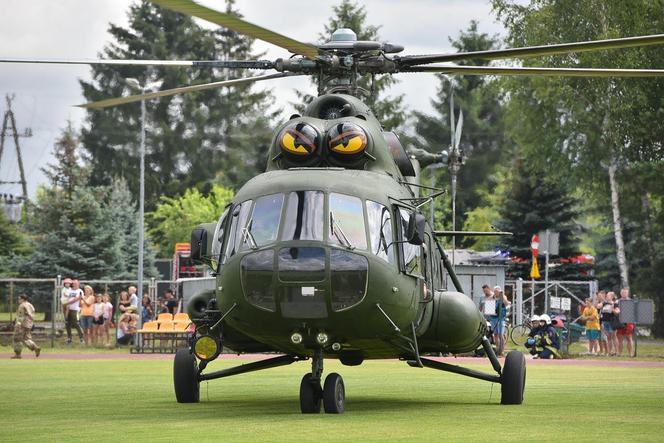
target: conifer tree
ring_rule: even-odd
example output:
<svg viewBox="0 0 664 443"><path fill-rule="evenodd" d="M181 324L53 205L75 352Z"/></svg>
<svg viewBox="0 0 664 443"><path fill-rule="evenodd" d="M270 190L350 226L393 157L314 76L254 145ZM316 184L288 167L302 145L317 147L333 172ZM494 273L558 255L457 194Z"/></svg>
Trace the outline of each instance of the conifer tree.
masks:
<svg viewBox="0 0 664 443"><path fill-rule="evenodd" d="M550 268L549 278L555 280L577 280L590 278L588 265L569 263L562 264L560 258L567 258L579 255L579 235L582 228L574 221L577 214L576 203L569 187L565 183L552 181L538 173L534 172L534 168L525 159L521 158L515 161L511 182L506 189L506 194L502 200L503 205L500 209L500 221L496 224L501 231L513 232L512 236L502 237L501 244L510 254L513 260L508 269L508 277L529 279L531 262L531 236L547 229L559 233L559 258L550 257L550 263L558 262L560 266ZM539 258L540 269L544 270L544 257L540 253ZM544 241L540 237L540 243Z"/></svg>
<svg viewBox="0 0 664 443"><path fill-rule="evenodd" d="M255 92L250 84L173 96L147 101L146 184L146 209L154 208L160 195L177 195L193 185L206 192L217 179L227 185L238 186L252 175L264 169L264 163L255 161L258 152L267 152L271 134L268 107L270 92ZM102 51L104 58L208 60L213 59L243 59L261 56L251 53L252 39L224 29L212 30L202 28L189 17L143 1L130 7L128 28L110 25L111 41ZM138 158L140 127L140 104L130 104L89 112L82 139L92 170L91 184L96 185L110 185L112 178L117 176L125 178L133 195L138 194ZM90 101L133 93L126 84L125 78L137 78L142 85L163 79L162 89L252 75L251 72L211 68L145 67L97 65L92 68L92 82L81 82L84 95ZM227 0L226 12L237 14L232 0ZM234 128L242 128L242 133L237 133Z"/></svg>
<svg viewBox="0 0 664 443"><path fill-rule="evenodd" d="M40 188L37 195L36 203L30 207L31 215L28 229L31 235L32 248L34 252L30 260L23 265L22 274L33 277L74 276L89 279L108 277L109 269L108 263L118 260L113 251L113 234L106 228L102 210L104 190L86 186L88 171L83 167L77 154L78 142L75 132L70 123L55 144L54 156L56 161L43 170L51 182L49 186Z"/></svg>
<svg viewBox="0 0 664 443"><path fill-rule="evenodd" d="M414 111L415 131L420 137L414 140L415 146L437 154L450 148L450 86L453 91L455 121L458 121L460 112L464 113L464 121L460 146L467 161L459 172L456 205L456 229L463 227L468 213L488 202L483 201L484 190L495 185L491 178L501 161L511 149L504 135L503 109L500 100L500 96L486 76L464 76L450 77L443 75L437 75L439 81L436 96L430 100L434 110L433 116L420 111ZM459 52L481 51L498 48L498 38L479 32L477 21L471 21L466 31L461 31L455 39L450 38L450 43ZM451 229L451 199L438 199L436 207L436 221L439 228ZM437 170L424 172L424 176L434 176L432 186L450 188L450 173L446 166ZM483 66L488 64L488 60L463 60L458 64ZM473 215L473 222L478 217L484 218L480 211ZM464 243L473 242L472 238L461 239Z"/></svg>

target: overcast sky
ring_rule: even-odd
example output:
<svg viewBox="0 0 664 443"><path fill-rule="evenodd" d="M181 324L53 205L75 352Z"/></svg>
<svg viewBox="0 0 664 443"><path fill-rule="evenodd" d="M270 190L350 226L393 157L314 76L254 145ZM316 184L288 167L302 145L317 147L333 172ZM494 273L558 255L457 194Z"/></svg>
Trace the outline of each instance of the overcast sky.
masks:
<svg viewBox="0 0 664 443"><path fill-rule="evenodd" d="M0 58L43 58L94 59L109 39L107 32L109 23L127 25L126 15L132 0L0 0ZM84 102L77 79L89 79L89 68L84 66L21 65L1 64L0 69L0 112L5 113L4 94L15 94L13 108L20 133L29 126L34 136L20 140L30 197L34 196L37 186L45 181L40 169L52 160L53 143L69 118L79 127L85 112L72 106ZM447 37L456 37L460 30L467 28L471 19L479 20L479 31L491 34L503 34L503 27L495 21L488 2L483 0L364 0L369 23L380 26L381 39L406 46L405 54L453 52ZM236 6L247 20L302 41L316 41L338 0L319 0L315 2L288 0L263 1L255 0L236 0ZM395 94L405 94L408 109L431 110L429 102L437 83L431 74L404 74L399 77L401 81L391 92ZM271 88L285 113L291 114L290 101L296 101L292 89L310 87L309 82L298 79L282 79L263 83L261 87ZM0 164L0 181L19 180L14 142L7 138ZM272 59L287 56L287 52L268 44L256 42L255 51L269 51L265 58ZM0 193L21 194L20 185L0 185ZM200 2L214 8L223 9L223 0L208 0Z"/></svg>

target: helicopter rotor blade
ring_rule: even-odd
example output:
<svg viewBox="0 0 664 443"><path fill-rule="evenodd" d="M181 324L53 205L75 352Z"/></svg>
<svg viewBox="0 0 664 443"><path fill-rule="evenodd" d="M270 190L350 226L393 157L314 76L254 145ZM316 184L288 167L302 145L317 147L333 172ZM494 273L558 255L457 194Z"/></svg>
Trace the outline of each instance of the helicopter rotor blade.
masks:
<svg viewBox="0 0 664 443"><path fill-rule="evenodd" d="M90 109L98 109L120 105L156 98L191 92L206 90L220 87L236 85L292 76L302 75L303 74L285 73L275 73L266 75L242 78L189 86L170 89L123 97L119 97L102 100L79 105L79 107Z"/></svg>
<svg viewBox="0 0 664 443"><path fill-rule="evenodd" d="M477 59L492 60L511 58L516 58L520 59L541 56L559 55L573 53L632 47L664 44L664 34L650 35L591 41L513 48L458 53L442 54L419 55L395 57L395 61L402 67L441 62L446 62Z"/></svg>
<svg viewBox="0 0 664 443"><path fill-rule="evenodd" d="M616 69L610 68L606 69L602 68L555 68L533 67L503 67L481 66L416 66L402 69L401 72L419 72L440 73L454 75L485 75L508 76L543 76L566 77L664 77L664 69Z"/></svg>
<svg viewBox="0 0 664 443"><path fill-rule="evenodd" d="M301 42L245 21L233 15L214 10L201 5L191 0L151 0L151 2L158 5L189 16L196 17L221 26L242 34L262 40L288 50L292 53L302 55L310 59L314 59L318 56L319 52L318 48L311 44Z"/></svg>
<svg viewBox="0 0 664 443"><path fill-rule="evenodd" d="M123 59L98 59L94 60L90 59L71 60L63 59L13 59L0 59L0 63L29 64L50 64L73 65L119 65L142 66L166 66L189 67L227 68L248 69L274 69L274 62L267 60L217 60L197 61L175 60L145 60Z"/></svg>
<svg viewBox="0 0 664 443"><path fill-rule="evenodd" d="M455 132L454 149L458 151L459 148L462 131L463 125L463 112L464 111L460 110L459 118L457 122L457 126Z"/></svg>

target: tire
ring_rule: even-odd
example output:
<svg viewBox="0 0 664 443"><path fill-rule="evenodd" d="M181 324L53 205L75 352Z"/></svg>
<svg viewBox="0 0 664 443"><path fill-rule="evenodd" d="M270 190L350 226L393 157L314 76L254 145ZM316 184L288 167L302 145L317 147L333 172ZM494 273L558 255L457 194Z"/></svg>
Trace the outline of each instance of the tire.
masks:
<svg viewBox="0 0 664 443"><path fill-rule="evenodd" d="M524 324L515 326L510 333L510 338L513 343L518 346L524 346L529 335L531 331L530 327Z"/></svg>
<svg viewBox="0 0 664 443"><path fill-rule="evenodd" d="M331 373L326 378L323 390L323 403L325 412L333 414L342 414L345 409L345 386L342 377L336 373Z"/></svg>
<svg viewBox="0 0 664 443"><path fill-rule="evenodd" d="M312 414L320 412L321 404L321 389L319 385L311 382L312 374L308 373L303 376L300 386L300 409L303 414Z"/></svg>
<svg viewBox="0 0 664 443"><path fill-rule="evenodd" d="M524 355L519 351L512 351L507 354L501 377L501 404L508 405L517 405L522 404L524 394L526 375L526 361Z"/></svg>
<svg viewBox="0 0 664 443"><path fill-rule="evenodd" d="M195 356L187 349L181 349L176 352L174 362L174 386L176 398L178 403L199 403L200 383L198 379L198 368Z"/></svg>

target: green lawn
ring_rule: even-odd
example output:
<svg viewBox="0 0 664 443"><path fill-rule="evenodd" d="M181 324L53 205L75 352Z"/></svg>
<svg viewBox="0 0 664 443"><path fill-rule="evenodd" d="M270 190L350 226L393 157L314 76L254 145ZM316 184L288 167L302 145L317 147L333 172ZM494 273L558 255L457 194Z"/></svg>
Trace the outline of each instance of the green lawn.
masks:
<svg viewBox="0 0 664 443"><path fill-rule="evenodd" d="M0 441L151 441L308 440L496 441L511 440L655 441L662 439L661 417L664 413L664 369L529 365L525 403L520 406L499 406L500 386L430 369L415 369L396 361L369 361L359 367L345 367L336 362L326 362L326 373L336 371L344 376L347 395L346 413L340 416L320 414L303 416L299 413L298 392L300 378L309 368L309 362L212 381L201 386L201 404L177 405L172 390L172 367L170 361L108 360L37 360L30 357L20 361L0 360L0 414L3 424L0 428ZM209 365L212 370L233 365L238 362L225 360ZM485 364L474 368L490 369Z"/></svg>

